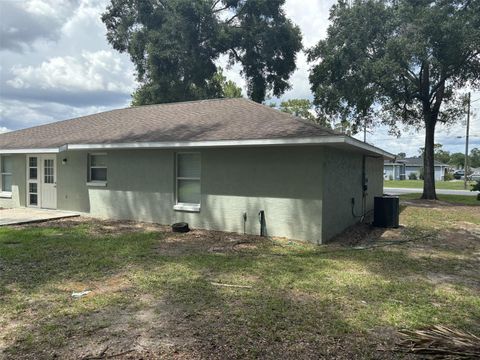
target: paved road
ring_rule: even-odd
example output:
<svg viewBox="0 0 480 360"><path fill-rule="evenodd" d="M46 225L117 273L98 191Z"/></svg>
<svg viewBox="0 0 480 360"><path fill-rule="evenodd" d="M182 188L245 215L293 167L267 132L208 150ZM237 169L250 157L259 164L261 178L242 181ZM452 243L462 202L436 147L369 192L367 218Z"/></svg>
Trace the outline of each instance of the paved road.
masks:
<svg viewBox="0 0 480 360"><path fill-rule="evenodd" d="M418 188L391 188L385 187L384 189L384 193L386 194L393 195L397 195L413 193L422 193L424 189ZM437 194L450 195L476 196L478 192L476 192L468 190L452 190L442 189L438 189L436 190Z"/></svg>

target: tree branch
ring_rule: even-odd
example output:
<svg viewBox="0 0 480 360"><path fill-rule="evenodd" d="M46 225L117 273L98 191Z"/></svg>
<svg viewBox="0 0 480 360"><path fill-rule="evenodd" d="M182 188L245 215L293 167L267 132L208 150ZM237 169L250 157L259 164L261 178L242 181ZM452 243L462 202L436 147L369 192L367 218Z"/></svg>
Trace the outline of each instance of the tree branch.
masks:
<svg viewBox="0 0 480 360"><path fill-rule="evenodd" d="M214 2L211 8L212 12L214 10L217 5L222 1L220 0L218 0Z"/></svg>
<svg viewBox="0 0 480 360"><path fill-rule="evenodd" d="M223 11L229 8L229 6L224 6L226 7L219 8L215 10L212 11L213 14Z"/></svg>
<svg viewBox="0 0 480 360"><path fill-rule="evenodd" d="M246 4L244 4L241 9L238 10L235 15L234 15L229 19L225 21L225 24L229 24L231 22L240 15L241 15L241 13L245 10L246 6Z"/></svg>
<svg viewBox="0 0 480 360"><path fill-rule="evenodd" d="M233 48L229 49L231 50L234 56L237 60L237 61L242 62L242 58L238 55L237 51Z"/></svg>
<svg viewBox="0 0 480 360"><path fill-rule="evenodd" d="M442 81L444 82L441 82L437 92L436 91L435 98L435 102L433 105L432 109L432 113L437 119L444 96L445 90L445 80Z"/></svg>

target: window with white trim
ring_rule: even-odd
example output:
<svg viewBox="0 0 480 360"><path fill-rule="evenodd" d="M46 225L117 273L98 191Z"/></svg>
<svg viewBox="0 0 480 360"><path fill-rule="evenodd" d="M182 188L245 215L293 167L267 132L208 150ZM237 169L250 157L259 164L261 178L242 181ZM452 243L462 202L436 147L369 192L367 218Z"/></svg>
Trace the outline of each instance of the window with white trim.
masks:
<svg viewBox="0 0 480 360"><path fill-rule="evenodd" d="M88 161L89 165L88 174L88 182L107 182L107 154L89 154L89 158Z"/></svg>
<svg viewBox="0 0 480 360"><path fill-rule="evenodd" d="M12 181L13 165L13 161L11 156L7 156L4 155L0 156L0 192L11 193L12 189Z"/></svg>
<svg viewBox="0 0 480 360"><path fill-rule="evenodd" d="M40 182L40 172L39 174L40 161L39 157L35 156L27 156L27 162L28 166L27 171L28 176L27 183L28 183L27 188L27 198L29 206L39 206L39 187L38 183Z"/></svg>
<svg viewBox="0 0 480 360"><path fill-rule="evenodd" d="M177 153L176 158L176 201L177 205L187 205L199 206L201 197L201 166L200 153L193 153L189 152L187 153Z"/></svg>

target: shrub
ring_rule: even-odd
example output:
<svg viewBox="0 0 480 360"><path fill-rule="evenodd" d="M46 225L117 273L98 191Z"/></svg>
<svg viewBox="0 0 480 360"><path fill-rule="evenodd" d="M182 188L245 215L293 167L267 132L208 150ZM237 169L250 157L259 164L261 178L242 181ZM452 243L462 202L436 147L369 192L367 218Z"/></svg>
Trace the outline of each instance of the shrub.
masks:
<svg viewBox="0 0 480 360"><path fill-rule="evenodd" d="M393 176L391 175L389 175L389 180L393 180Z"/></svg>
<svg viewBox="0 0 480 360"><path fill-rule="evenodd" d="M444 181L449 181L454 180L454 177L452 173L446 173L444 176Z"/></svg>
<svg viewBox="0 0 480 360"><path fill-rule="evenodd" d="M471 192L472 191L480 191L480 180L477 180L475 185L474 183L472 186ZM478 194L477 195L477 200L480 201L480 193Z"/></svg>
<svg viewBox="0 0 480 360"><path fill-rule="evenodd" d="M417 174L414 172L410 173L408 176L409 180L417 180Z"/></svg>
<svg viewBox="0 0 480 360"><path fill-rule="evenodd" d="M424 167L420 168L420 172L419 177L421 180L424 180L424 168L422 168Z"/></svg>

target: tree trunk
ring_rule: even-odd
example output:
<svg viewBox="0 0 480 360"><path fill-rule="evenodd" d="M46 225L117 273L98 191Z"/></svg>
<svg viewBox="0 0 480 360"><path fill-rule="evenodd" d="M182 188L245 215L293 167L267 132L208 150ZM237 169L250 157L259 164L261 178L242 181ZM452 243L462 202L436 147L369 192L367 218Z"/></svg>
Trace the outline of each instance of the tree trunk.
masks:
<svg viewBox="0 0 480 360"><path fill-rule="evenodd" d="M436 200L435 179L434 156L434 137L436 121L436 117L433 113L424 114L425 126L425 149L423 158L424 166L424 183L422 199Z"/></svg>

